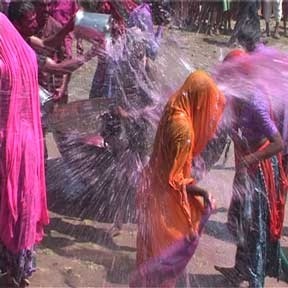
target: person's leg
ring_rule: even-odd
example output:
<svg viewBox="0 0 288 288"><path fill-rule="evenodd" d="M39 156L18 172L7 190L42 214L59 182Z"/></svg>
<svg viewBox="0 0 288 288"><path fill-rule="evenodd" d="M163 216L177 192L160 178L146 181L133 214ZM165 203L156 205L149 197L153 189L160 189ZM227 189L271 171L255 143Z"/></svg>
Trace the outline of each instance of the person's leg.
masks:
<svg viewBox="0 0 288 288"><path fill-rule="evenodd" d="M228 45L232 45L236 42L237 36L238 33L242 26L243 25L244 25L247 19L248 17L249 19L250 9L251 3L246 1L239 1L237 8L237 12L236 21L231 37L228 43Z"/></svg>
<svg viewBox="0 0 288 288"><path fill-rule="evenodd" d="M44 160L45 174L46 176L48 164L48 150L46 141L47 131L48 130L46 126L44 127L42 127L43 139L42 138L43 143L44 153ZM43 122L45 121L44 119Z"/></svg>
<svg viewBox="0 0 288 288"><path fill-rule="evenodd" d="M214 3L211 1L209 1L208 4L208 24L207 33L208 35L212 35L213 28L215 20L214 9Z"/></svg>
<svg viewBox="0 0 288 288"><path fill-rule="evenodd" d="M243 206L243 202L239 193L242 188L239 177L236 175L234 180L233 187L233 194L229 208L228 212L227 227L230 233L235 237L235 241L237 241L237 248L235 258L235 263L233 267L224 267L214 266L216 270L222 274L233 286L239 287L242 282L248 279L248 273L247 269L248 261L247 263L248 247L246 244L247 234L244 233L248 230L243 230L243 220L244 222L243 213L244 208Z"/></svg>
<svg viewBox="0 0 288 288"><path fill-rule="evenodd" d="M287 36L287 17L285 14L283 17L284 34L284 36Z"/></svg>
<svg viewBox="0 0 288 288"><path fill-rule="evenodd" d="M232 11L230 8L230 10L226 12L225 20L227 24L227 33L231 33L232 31L232 27L231 23L232 17Z"/></svg>
<svg viewBox="0 0 288 288"><path fill-rule="evenodd" d="M283 21L284 31L284 35L287 36L287 24L288 8L288 2L287 0L283 0L282 3L282 7Z"/></svg>
<svg viewBox="0 0 288 288"><path fill-rule="evenodd" d="M269 213L268 194L265 180L263 175L265 175L265 171L261 168L259 170L255 179L253 182L254 190L252 197L252 210L253 212L251 221L251 225L248 232L247 243L248 250L247 257L249 262L248 266L249 278L249 283L250 287L264 287L264 283L266 275L267 267L268 261L267 263L269 248Z"/></svg>
<svg viewBox="0 0 288 288"><path fill-rule="evenodd" d="M275 23L274 37L278 39L280 38L279 30L279 26L282 16L282 0L274 0L273 7L275 20L276 24Z"/></svg>
<svg viewBox="0 0 288 288"><path fill-rule="evenodd" d="M204 1L202 4L199 17L198 26L198 32L201 32L203 27L206 27L206 21L208 17L208 26L209 24L209 18L210 6L210 2L208 1Z"/></svg>
<svg viewBox="0 0 288 288"><path fill-rule="evenodd" d="M224 15L223 17L224 12L222 2L220 1L218 1L214 4L217 5L216 10L216 21L215 34L219 34L220 33L220 29L223 21Z"/></svg>
<svg viewBox="0 0 288 288"><path fill-rule="evenodd" d="M264 0L263 3L263 12L266 25L266 34L268 38L270 35L270 29L269 22L271 17L272 11L272 4L271 0Z"/></svg>

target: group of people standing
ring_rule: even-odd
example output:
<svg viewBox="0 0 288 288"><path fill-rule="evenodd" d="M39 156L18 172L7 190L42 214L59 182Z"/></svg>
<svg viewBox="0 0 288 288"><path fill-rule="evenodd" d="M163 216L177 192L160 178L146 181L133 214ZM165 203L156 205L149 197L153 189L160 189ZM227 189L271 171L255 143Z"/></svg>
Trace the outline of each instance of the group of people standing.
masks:
<svg viewBox="0 0 288 288"><path fill-rule="evenodd" d="M272 111L270 99L263 88L254 86L242 90L243 99L222 92L218 86L224 78L229 86L229 77L245 76L247 80L253 77L254 71L249 59L265 48L260 45L260 31L254 20L238 26L236 37L245 50L235 50L227 55L216 76L199 70L190 74L183 84L169 99L162 112L149 161L143 161L141 176L135 192L138 221L137 250L137 268L131 276L130 287L174 287L197 248L203 228L215 207L215 200L209 192L198 186L197 180L192 177L191 168L194 159L210 148L209 142L220 129L227 131L234 142L236 171L233 186L233 194L228 215L228 227L237 241L236 265L232 268L214 267L225 276L230 275L239 286L246 281L250 287L264 287L265 276L278 277L280 272L280 239L283 225L286 196L288 184L282 158L283 141ZM9 285L22 286L29 284L29 277L35 269L34 248L43 238L44 228L49 222L46 198L44 147L39 98L39 85L43 85L53 93L55 101L67 101L67 87L71 73L93 57L99 55L99 62L89 97L119 97L124 107L117 107L117 114L133 123L144 119L135 117L134 111L143 110L154 103L149 91L137 83L139 76L145 78L149 69L149 61L156 58L161 28L154 35L152 19L154 11L131 0L119 1L93 1L94 12L111 14L113 18L112 36L115 47L125 39L122 59L116 59L99 52L104 47L102 42L84 54L80 41L77 45L80 56L73 57L71 53L71 37L74 25L74 15L77 10L74 1L12 1L7 10L8 18L0 12L0 106L2 112L0 116L0 192L0 267L2 277L7 277ZM129 26L148 33L149 37L139 42L130 35ZM127 78L135 83L131 99L123 90L131 91L130 87L124 88ZM80 1L80 9L91 8L91 1ZM229 121L222 121L229 110Z"/></svg>
<svg viewBox="0 0 288 288"><path fill-rule="evenodd" d="M232 32L232 20L238 21L246 6L255 5L255 11L259 17L264 19L266 26L265 34L269 37L270 35L270 23L272 19L272 15L274 16L275 28L273 31L273 36L278 39L280 36L279 32L280 30L280 23L283 18L284 31L284 35L287 36L287 24L288 8L286 0L259 0L245 1L231 0L205 1L192 0L190 1L165 1L167 6L171 8L172 12L175 16L175 25L185 28L195 29L199 31L204 31L209 34L218 34L221 32L228 33Z"/></svg>

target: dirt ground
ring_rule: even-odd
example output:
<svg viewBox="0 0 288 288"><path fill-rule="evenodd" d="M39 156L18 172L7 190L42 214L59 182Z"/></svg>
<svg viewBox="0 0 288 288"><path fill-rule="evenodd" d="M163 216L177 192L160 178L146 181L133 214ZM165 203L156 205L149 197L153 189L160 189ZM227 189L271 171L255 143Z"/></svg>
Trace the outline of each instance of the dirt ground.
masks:
<svg viewBox="0 0 288 288"><path fill-rule="evenodd" d="M135 251L136 226L131 224L125 225L121 235L112 239L108 237L107 232L111 224L100 223L89 220L82 220L51 212L51 224L47 227L45 239L39 247L38 252L37 265L38 269L31 281L31 287L127 287L129 276L135 265ZM206 228L199 247L195 255L188 265L188 273L191 287L232 287L214 268L214 265L230 266L234 264L235 246L226 228L227 210L231 194L232 181L234 173L233 154L233 149L231 149L228 162L224 167L216 165L201 184L212 192L217 201L218 212L212 216ZM210 69L214 63L218 62L228 49L225 44L229 38L222 36L210 37L203 35L167 29L162 46L163 53L169 57L159 57L156 68L173 82L172 89L183 81L190 69L201 68ZM91 82L96 66L96 62L91 61L74 74L70 86L70 101L88 98ZM61 156L58 151L53 138L53 134L48 134L48 143L50 162ZM287 283L273 279L267 278L265 287L287 287ZM285 226L282 241L283 246L288 250L288 213L286 213ZM278 42L272 41L272 45L281 46L282 49L287 49L287 40L283 38ZM169 62L169 69L165 66ZM170 51L167 55L165 51Z"/></svg>

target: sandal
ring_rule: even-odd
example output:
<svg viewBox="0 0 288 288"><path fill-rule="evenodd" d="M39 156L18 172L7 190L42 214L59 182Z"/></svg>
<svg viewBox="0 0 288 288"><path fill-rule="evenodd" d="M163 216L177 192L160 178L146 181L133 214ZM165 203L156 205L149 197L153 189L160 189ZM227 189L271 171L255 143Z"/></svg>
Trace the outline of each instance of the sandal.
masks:
<svg viewBox="0 0 288 288"><path fill-rule="evenodd" d="M245 275L244 275L237 269L233 267L223 267L217 266L215 265L214 267L216 271L220 272L232 285L239 287L241 284L241 282L245 281Z"/></svg>

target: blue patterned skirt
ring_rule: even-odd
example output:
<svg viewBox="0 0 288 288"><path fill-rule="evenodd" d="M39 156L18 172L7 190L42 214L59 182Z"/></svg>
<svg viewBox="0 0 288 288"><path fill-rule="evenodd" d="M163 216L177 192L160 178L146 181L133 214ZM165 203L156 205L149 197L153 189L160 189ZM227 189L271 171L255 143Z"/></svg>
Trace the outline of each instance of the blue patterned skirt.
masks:
<svg viewBox="0 0 288 288"><path fill-rule="evenodd" d="M268 193L265 181L263 169L259 163L256 173L243 176L243 173L236 173L233 185L233 194L228 213L228 228L236 238L237 242L237 248L235 264L235 268L249 281L250 287L264 287L265 276L275 277L278 278L281 272L280 251L280 241L271 238L270 232L269 213L269 204ZM274 175L269 175L275 179L276 191L280 191L279 188L281 179L279 162L277 156L273 156L270 160L273 168Z"/></svg>
<svg viewBox="0 0 288 288"><path fill-rule="evenodd" d="M10 279L14 285L19 286L23 285L23 282L27 281L28 278L31 277L32 273L36 270L35 253L34 249L22 249L18 254L13 254L9 251L7 249L3 244L0 244L0 268L2 276L7 275Z"/></svg>

